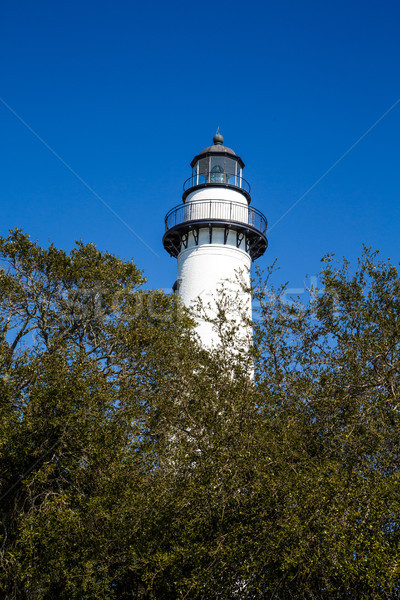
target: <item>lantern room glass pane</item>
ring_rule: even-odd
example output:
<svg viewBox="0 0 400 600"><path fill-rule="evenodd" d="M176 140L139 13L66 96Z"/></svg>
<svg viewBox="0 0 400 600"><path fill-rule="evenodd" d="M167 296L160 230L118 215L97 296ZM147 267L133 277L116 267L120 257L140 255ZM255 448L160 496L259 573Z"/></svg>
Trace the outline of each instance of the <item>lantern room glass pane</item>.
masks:
<svg viewBox="0 0 400 600"><path fill-rule="evenodd" d="M237 170L237 162L236 160L231 158L225 157L225 171L227 176L226 177L226 182L231 184L232 185L237 185L237 176L236 178Z"/></svg>
<svg viewBox="0 0 400 600"><path fill-rule="evenodd" d="M209 157L205 157L207 158L203 158L198 161L198 171L200 175L206 178L207 178L209 171Z"/></svg>
<svg viewBox="0 0 400 600"><path fill-rule="evenodd" d="M226 180L223 166L216 164L212 167L210 174L210 182L213 183L225 183L225 179Z"/></svg>
<svg viewBox="0 0 400 600"><path fill-rule="evenodd" d="M226 178L225 177L225 156L210 156L210 183L225 183Z"/></svg>

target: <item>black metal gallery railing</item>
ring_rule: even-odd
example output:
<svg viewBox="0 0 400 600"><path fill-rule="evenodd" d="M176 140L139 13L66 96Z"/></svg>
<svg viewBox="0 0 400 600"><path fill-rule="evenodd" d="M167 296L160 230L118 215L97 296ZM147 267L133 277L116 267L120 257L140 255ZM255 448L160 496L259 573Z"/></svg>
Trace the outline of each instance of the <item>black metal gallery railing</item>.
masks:
<svg viewBox="0 0 400 600"><path fill-rule="evenodd" d="M216 221L229 224L234 223L249 226L265 236L267 231L267 219L260 211L247 205L231 201L209 199L211 200L201 200L178 205L170 210L165 217L165 230L167 231L176 226L191 222Z"/></svg>
<svg viewBox="0 0 400 600"><path fill-rule="evenodd" d="M250 194L251 190L250 184L242 177L236 175L223 172L221 173L214 173L210 172L203 174L194 174L185 181L183 185L183 191L186 192L193 187L205 185L220 185L238 188L248 194Z"/></svg>

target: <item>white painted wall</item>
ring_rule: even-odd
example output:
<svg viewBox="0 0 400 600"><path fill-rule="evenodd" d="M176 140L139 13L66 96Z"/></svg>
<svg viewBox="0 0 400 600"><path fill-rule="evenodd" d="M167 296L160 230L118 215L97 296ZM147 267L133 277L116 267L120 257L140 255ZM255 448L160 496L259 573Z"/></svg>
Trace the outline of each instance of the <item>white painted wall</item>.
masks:
<svg viewBox="0 0 400 600"><path fill-rule="evenodd" d="M244 293L242 289L242 281L247 288L250 284L250 272L251 260L246 251L236 247L236 232L230 232L230 237L227 244L223 245L223 229L213 231L213 240L220 243L209 243L209 228L200 230L199 235L199 244L195 246L193 236L189 240L188 248L182 249L178 257L178 277L180 281L179 294L186 306L195 306L199 297L211 318L216 315L216 300L221 297L218 292L223 288L225 292L226 305L228 309L228 317L235 323L241 321L240 311L244 311L251 318L251 297L249 293ZM217 332L213 330L212 324L198 318L198 333L205 347L211 347L218 344L219 340ZM251 340L252 334L251 327L243 325L238 336L238 343Z"/></svg>
<svg viewBox="0 0 400 600"><path fill-rule="evenodd" d="M217 186L213 187L206 187L195 191L189 194L185 200L185 204L187 204L194 201L214 199L219 200L224 200L238 202L247 206L248 204L247 198L240 192L234 189L226 188L222 186L218 187Z"/></svg>

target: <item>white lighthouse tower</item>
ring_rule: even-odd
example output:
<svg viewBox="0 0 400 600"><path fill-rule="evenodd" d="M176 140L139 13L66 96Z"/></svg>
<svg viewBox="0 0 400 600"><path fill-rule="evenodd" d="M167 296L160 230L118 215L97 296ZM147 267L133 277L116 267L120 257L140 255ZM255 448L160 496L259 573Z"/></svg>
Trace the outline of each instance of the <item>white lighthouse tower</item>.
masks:
<svg viewBox="0 0 400 600"><path fill-rule="evenodd" d="M164 248L178 261L178 276L173 288L182 299L185 305L194 307L200 299L208 317L212 318L216 311L218 301L222 298L237 313L228 316L238 323L243 316L251 317L250 274L251 261L261 256L265 251L268 244L266 236L267 220L261 212L251 206L250 186L242 175L244 164L241 158L231 149L223 145L224 139L218 132L213 139L213 145L206 148L191 161L192 175L184 182L182 203L169 211L165 218ZM209 348L219 343L219 335L208 320L197 317L197 331L204 346ZM242 338L251 338L251 328L248 323L241 328Z"/></svg>

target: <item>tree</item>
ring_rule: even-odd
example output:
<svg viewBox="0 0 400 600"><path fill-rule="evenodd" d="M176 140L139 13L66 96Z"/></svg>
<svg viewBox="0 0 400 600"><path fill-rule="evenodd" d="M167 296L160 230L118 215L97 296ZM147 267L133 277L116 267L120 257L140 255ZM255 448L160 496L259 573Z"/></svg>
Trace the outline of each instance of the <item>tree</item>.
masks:
<svg viewBox="0 0 400 600"><path fill-rule="evenodd" d="M340 265L331 256L324 261L321 290L313 290L309 304L284 301L284 288L274 292L262 282L253 292L260 306L252 348L229 352L238 322L229 322L222 307L215 323L221 336L221 346L206 352L196 342L192 320L174 296L140 291L144 276L132 265L81 243L68 255L52 246L44 251L18 230L0 241L3 270L1 278L1 373L2 399L0 417L1 489L0 590L3 598L28 600L129 598L141 600L198 599L348 599L397 598L399 589L398 545L399 541L399 277L396 268L367 250L353 275L347 262ZM249 363L254 365L255 379L249 378Z"/></svg>
<svg viewBox="0 0 400 600"><path fill-rule="evenodd" d="M140 497L140 490L145 488L156 459L155 440L150 424L157 418L150 400L156 395L154 369L161 373L179 369L189 351L189 320L177 311L175 299L158 293L150 295L137 291L144 279L135 266L80 242L70 255L51 246L45 251L17 229L0 242L3 269L1 273L1 383L2 387L1 422L1 493L2 535L1 539L2 593L8 598L41 598L108 597L118 585L119 573L127 557L120 554L125 542L119 539L119 520L124 512L124 497L129 489Z"/></svg>

